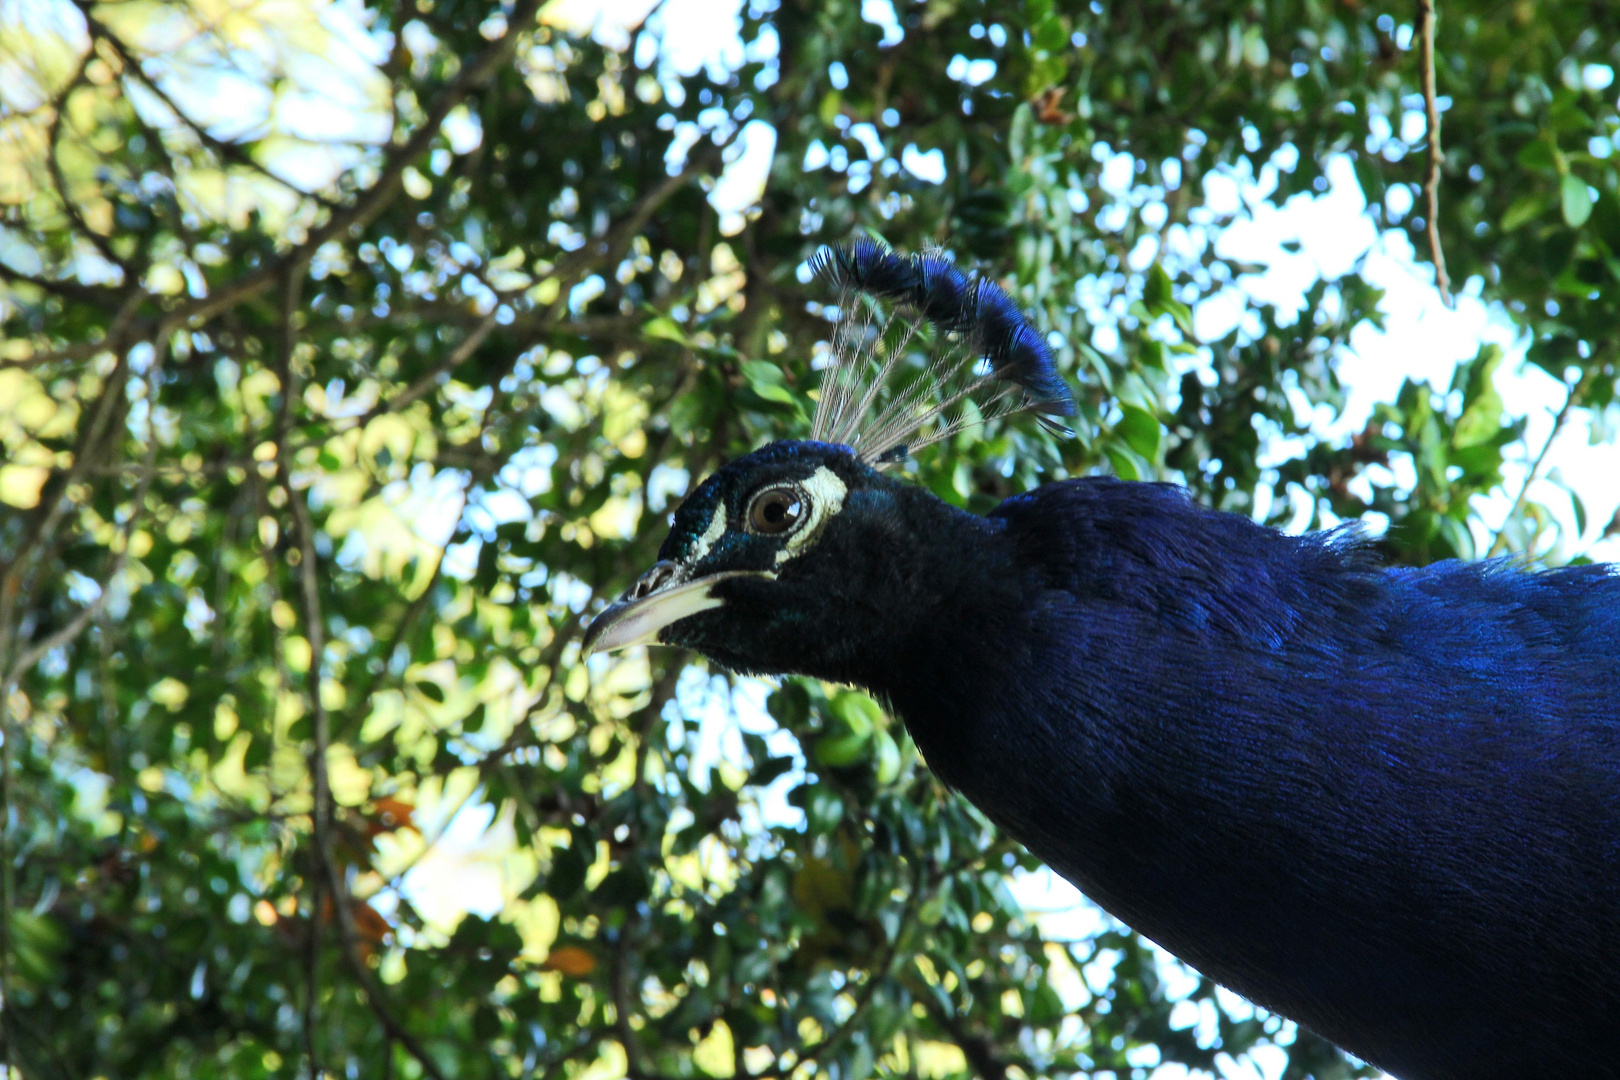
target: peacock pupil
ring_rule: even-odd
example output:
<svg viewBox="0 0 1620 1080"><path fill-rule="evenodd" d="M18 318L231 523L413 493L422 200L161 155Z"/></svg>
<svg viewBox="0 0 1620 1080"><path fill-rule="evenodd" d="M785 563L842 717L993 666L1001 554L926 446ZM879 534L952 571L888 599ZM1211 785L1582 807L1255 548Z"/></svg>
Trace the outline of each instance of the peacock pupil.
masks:
<svg viewBox="0 0 1620 1080"><path fill-rule="evenodd" d="M788 531L798 522L803 512L802 500L798 492L791 489L773 489L764 492L755 497L750 507L749 524L753 531L765 534L778 534Z"/></svg>

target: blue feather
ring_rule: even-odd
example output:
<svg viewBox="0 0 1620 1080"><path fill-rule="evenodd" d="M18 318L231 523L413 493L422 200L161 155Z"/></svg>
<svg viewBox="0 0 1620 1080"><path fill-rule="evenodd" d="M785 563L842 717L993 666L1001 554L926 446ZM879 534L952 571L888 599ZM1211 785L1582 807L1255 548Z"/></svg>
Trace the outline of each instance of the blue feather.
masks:
<svg viewBox="0 0 1620 1080"><path fill-rule="evenodd" d="M1023 593L970 619L937 618L878 676L934 769L1097 902L1208 975L1409 1080L1613 1075L1620 1053L1620 851L1620 572L1602 565L1533 572L1504 562L1382 569L1352 532L1292 537L1196 505L1175 487L1088 479L1046 485L993 513L1034 581ZM945 678L936 657L976 655L973 676Z"/></svg>
<svg viewBox="0 0 1620 1080"><path fill-rule="evenodd" d="M988 360L997 378L1021 386L1047 413L1068 416L1076 412L1072 396L1058 373L1050 346L1005 291L988 278L964 276L950 261L939 255L903 255L864 237L847 246L823 248L811 262L817 276L841 290L852 290L910 307L940 330L965 336L976 354Z"/></svg>

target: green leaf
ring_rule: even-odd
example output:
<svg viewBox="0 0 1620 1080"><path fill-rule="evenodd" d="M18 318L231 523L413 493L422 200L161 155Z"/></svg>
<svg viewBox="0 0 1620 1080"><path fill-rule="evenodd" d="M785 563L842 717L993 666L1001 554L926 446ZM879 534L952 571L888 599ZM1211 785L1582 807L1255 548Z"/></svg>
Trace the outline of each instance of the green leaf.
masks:
<svg viewBox="0 0 1620 1080"><path fill-rule="evenodd" d="M1154 263L1147 272L1143 288L1143 302L1151 311L1173 297L1173 287L1169 275L1160 264Z"/></svg>
<svg viewBox="0 0 1620 1080"><path fill-rule="evenodd" d="M441 704L445 701L445 692L437 683L425 680L421 680L412 684L417 691L434 703Z"/></svg>
<svg viewBox="0 0 1620 1080"><path fill-rule="evenodd" d="M786 755L769 757L759 764L748 777L748 783L753 786L766 786L792 769L794 764L794 758Z"/></svg>
<svg viewBox="0 0 1620 1080"><path fill-rule="evenodd" d="M666 340L683 345L689 345L689 339L684 329L680 324L666 316L660 316L649 321L642 326L641 331L644 337L655 340Z"/></svg>
<svg viewBox="0 0 1620 1080"><path fill-rule="evenodd" d="M1020 105L1014 110L1008 136L1008 154L1015 159L1022 159L1029 151L1029 146L1034 127L1034 113L1026 102Z"/></svg>
<svg viewBox="0 0 1620 1080"><path fill-rule="evenodd" d="M1464 393L1464 408L1453 429L1451 443L1454 448L1465 448L1487 443L1497 435L1500 430L1504 406L1502 399L1494 384L1494 376L1504 357L1502 349L1494 344L1482 347L1476 358L1467 365L1467 381Z"/></svg>
<svg viewBox="0 0 1620 1080"><path fill-rule="evenodd" d="M1544 137L1530 141L1518 152L1517 159L1518 163L1527 168L1544 172L1559 171L1559 154L1549 138Z"/></svg>
<svg viewBox="0 0 1620 1080"><path fill-rule="evenodd" d="M867 733L853 733L825 735L816 741L813 748L815 758L824 764L836 767L848 766L860 759L865 749L868 739Z"/></svg>
<svg viewBox="0 0 1620 1080"><path fill-rule="evenodd" d="M1593 202L1587 184L1573 173L1567 173L1562 176L1560 184L1561 207L1565 222L1573 228L1578 228L1585 224L1592 212Z"/></svg>
<svg viewBox="0 0 1620 1080"><path fill-rule="evenodd" d="M14 965L24 978L37 983L50 981L57 973L57 960L68 944L67 937L54 920L47 916L26 910L11 912L11 933Z"/></svg>
<svg viewBox="0 0 1620 1080"><path fill-rule="evenodd" d="M903 763L899 748L894 739L886 729L880 728L873 732L872 741L875 763L875 778L880 785L892 784L898 777Z"/></svg>
<svg viewBox="0 0 1620 1080"><path fill-rule="evenodd" d="M1477 482L1496 482L1490 479L1499 476L1502 460L1501 447L1493 445L1494 439L1474 445L1454 449L1449 456L1449 462L1463 469L1465 475Z"/></svg>
<svg viewBox="0 0 1620 1080"><path fill-rule="evenodd" d="M1156 461L1160 442L1161 429L1158 419L1150 412L1137 406L1121 403L1122 417L1114 428L1115 434L1124 440L1128 446L1148 462Z"/></svg>
<svg viewBox="0 0 1620 1080"><path fill-rule="evenodd" d="M824 125L832 125L837 116L841 113L842 101L841 95L836 89L826 94L823 98L818 111L818 117Z"/></svg>
<svg viewBox="0 0 1620 1080"><path fill-rule="evenodd" d="M1191 337L1193 333L1191 308L1175 298L1172 279L1160 264L1154 264L1148 271L1145 278L1141 303L1147 317L1144 321L1168 314L1177 325L1183 335Z"/></svg>
<svg viewBox="0 0 1620 1080"><path fill-rule="evenodd" d="M1592 118L1582 109L1574 96L1570 94L1568 98L1558 101L1549 109L1547 118L1549 127L1556 132L1565 133L1589 130L1593 127Z"/></svg>
<svg viewBox="0 0 1620 1080"><path fill-rule="evenodd" d="M812 785L807 794L805 806L809 825L812 831L818 833L826 833L837 827L844 814L844 803L841 797L825 783Z"/></svg>
<svg viewBox="0 0 1620 1080"><path fill-rule="evenodd" d="M831 703L832 712L849 730L864 737L885 724L885 717L881 706L868 695L857 691L846 691L836 696Z"/></svg>
<svg viewBox="0 0 1620 1080"><path fill-rule="evenodd" d="M777 365L768 361L753 360L744 362L741 366L744 377L748 382L751 389L761 397L768 400L790 405L798 404L796 397L786 386L783 370Z"/></svg>
<svg viewBox="0 0 1620 1080"><path fill-rule="evenodd" d="M1143 366L1162 372L1165 368L1165 356L1166 348L1163 343L1151 338L1146 338L1139 343L1138 356Z"/></svg>
<svg viewBox="0 0 1620 1080"><path fill-rule="evenodd" d="M1173 298L1165 301L1162 306L1165 313L1169 314L1176 323L1182 334L1191 339L1194 335L1192 309L1186 304Z"/></svg>
<svg viewBox="0 0 1620 1080"><path fill-rule="evenodd" d="M551 868L545 879L545 891L558 901L568 900L583 884L587 868L587 862L577 849L578 837L569 847L553 850Z"/></svg>
<svg viewBox="0 0 1620 1080"><path fill-rule="evenodd" d="M1030 1023L1039 1024L1051 1023L1064 1016L1066 1011L1059 995L1050 983L1042 982L1027 998L1027 1018Z"/></svg>
<svg viewBox="0 0 1620 1080"><path fill-rule="evenodd" d="M1494 390L1468 407L1459 419L1453 431L1452 445L1457 448L1465 448L1488 443L1500 430L1503 405L1500 397Z"/></svg>
<svg viewBox="0 0 1620 1080"><path fill-rule="evenodd" d="M1525 194L1510 204L1501 219L1501 228L1506 232L1511 232L1539 217L1552 207L1553 199L1544 193Z"/></svg>
<svg viewBox="0 0 1620 1080"><path fill-rule="evenodd" d="M806 722L809 710L809 696L803 684L796 680L786 682L768 697L766 703L767 711L782 726L790 729L795 728Z"/></svg>
<svg viewBox="0 0 1620 1080"><path fill-rule="evenodd" d="M1122 480L1135 480L1140 479L1140 473L1136 465L1129 456L1113 448L1105 449L1105 454L1114 468L1116 475Z"/></svg>

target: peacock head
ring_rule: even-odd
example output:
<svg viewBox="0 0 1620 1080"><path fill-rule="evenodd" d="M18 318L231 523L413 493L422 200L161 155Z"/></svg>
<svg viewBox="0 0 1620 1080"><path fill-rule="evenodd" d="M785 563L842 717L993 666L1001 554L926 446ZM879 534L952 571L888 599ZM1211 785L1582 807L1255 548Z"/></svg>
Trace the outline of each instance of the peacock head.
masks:
<svg viewBox="0 0 1620 1080"><path fill-rule="evenodd" d="M585 646L593 651L656 643L688 647L733 670L760 673L802 672L829 675L848 666L847 647L867 636L856 623L872 602L881 603L879 583L868 578L874 557L895 543L882 537L882 521L894 517L897 489L910 487L879 473L846 446L813 441L774 443L728 464L706 479L680 506L656 562L619 601L602 612L588 629Z"/></svg>
<svg viewBox="0 0 1620 1080"><path fill-rule="evenodd" d="M1029 409L1050 416L1072 414L1073 406L1048 347L1005 292L987 279L966 277L940 255L902 256L865 239L846 249L825 249L814 261L818 274L841 291L829 359L823 374L810 440L776 442L725 465L702 483L679 507L656 564L593 621L585 637L587 652L654 643L687 647L736 672L804 675L869 684L864 674L883 640L903 631L905 612L924 610L915 596L951 587L940 576L961 561L929 554L955 548L984 523L952 508L923 489L884 473L911 453L986 418ZM896 301L903 315L883 314L880 300Z"/></svg>

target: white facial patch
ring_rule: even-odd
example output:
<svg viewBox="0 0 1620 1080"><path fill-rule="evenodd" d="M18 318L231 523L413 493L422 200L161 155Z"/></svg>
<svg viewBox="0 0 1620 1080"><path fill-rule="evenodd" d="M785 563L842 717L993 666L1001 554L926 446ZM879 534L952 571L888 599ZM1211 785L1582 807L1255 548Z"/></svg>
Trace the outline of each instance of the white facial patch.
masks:
<svg viewBox="0 0 1620 1080"><path fill-rule="evenodd" d="M827 523L842 509L847 493L847 486L834 472L824 466L817 468L812 475L798 484L807 497L809 520L784 541L784 547L775 555L775 563L779 566L802 551L816 540Z"/></svg>
<svg viewBox="0 0 1620 1080"><path fill-rule="evenodd" d="M686 560L686 565L695 566L701 563L712 547L725 533L727 526L726 508L723 502L717 504L709 524L703 533L697 537Z"/></svg>

